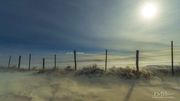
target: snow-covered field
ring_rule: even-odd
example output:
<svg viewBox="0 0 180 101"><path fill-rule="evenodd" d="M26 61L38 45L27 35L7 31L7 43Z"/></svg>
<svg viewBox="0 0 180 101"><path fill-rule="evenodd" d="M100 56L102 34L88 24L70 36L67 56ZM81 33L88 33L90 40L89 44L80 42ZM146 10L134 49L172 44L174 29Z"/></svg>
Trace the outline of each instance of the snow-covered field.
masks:
<svg viewBox="0 0 180 101"><path fill-rule="evenodd" d="M0 71L0 101L179 101L180 97L180 77L168 77L164 79L154 78L150 80L140 79L124 79L118 78L114 76L90 77L82 76L74 76L73 73L66 74L60 73L62 74L50 73L38 73L34 71L27 71L23 72L13 71L4 71L6 72Z"/></svg>

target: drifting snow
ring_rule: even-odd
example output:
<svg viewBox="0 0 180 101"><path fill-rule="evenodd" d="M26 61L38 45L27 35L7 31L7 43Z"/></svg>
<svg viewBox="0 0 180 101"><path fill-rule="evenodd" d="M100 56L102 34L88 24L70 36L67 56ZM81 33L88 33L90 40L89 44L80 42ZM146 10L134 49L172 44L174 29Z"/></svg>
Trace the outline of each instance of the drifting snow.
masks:
<svg viewBox="0 0 180 101"><path fill-rule="evenodd" d="M163 78L156 76L150 74L151 79L141 78L124 78L128 75L123 76L117 74L123 74L122 72L112 71L105 73L99 69L92 74L88 72L95 69L86 69L75 72L69 68L65 70L47 71L43 73L37 73L37 71L21 71L21 72L13 70L1 70L0 75L0 101L179 101L180 97L180 79L178 76L172 77L170 75ZM124 70L124 72L129 73L133 73L131 70L127 71ZM134 77L134 74L130 75Z"/></svg>

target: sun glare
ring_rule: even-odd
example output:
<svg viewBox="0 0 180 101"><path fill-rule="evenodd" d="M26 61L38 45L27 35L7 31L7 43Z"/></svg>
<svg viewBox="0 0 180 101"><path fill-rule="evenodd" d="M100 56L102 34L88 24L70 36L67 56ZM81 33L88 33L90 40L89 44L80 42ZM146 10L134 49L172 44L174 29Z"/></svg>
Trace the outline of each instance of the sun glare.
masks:
<svg viewBox="0 0 180 101"><path fill-rule="evenodd" d="M150 19L154 18L157 14L157 9L158 11L157 5L153 3L145 3L142 7L141 9L141 13L142 17L146 19Z"/></svg>

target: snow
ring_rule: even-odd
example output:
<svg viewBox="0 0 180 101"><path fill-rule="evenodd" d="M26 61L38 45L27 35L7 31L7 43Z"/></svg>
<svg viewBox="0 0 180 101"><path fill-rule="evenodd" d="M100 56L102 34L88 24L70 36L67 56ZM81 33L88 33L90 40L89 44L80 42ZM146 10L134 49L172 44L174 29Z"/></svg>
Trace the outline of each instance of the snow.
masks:
<svg viewBox="0 0 180 101"><path fill-rule="evenodd" d="M56 75L52 73L43 73L39 74L35 71L26 71L22 72L14 71L15 72L9 71L0 71L0 101L179 101L180 97L180 77L170 77L164 80L159 78L155 78L150 80L134 79L122 79L115 77L111 76L101 77L91 77L91 78L83 76L74 76L73 74L67 75L63 74L59 75Z"/></svg>

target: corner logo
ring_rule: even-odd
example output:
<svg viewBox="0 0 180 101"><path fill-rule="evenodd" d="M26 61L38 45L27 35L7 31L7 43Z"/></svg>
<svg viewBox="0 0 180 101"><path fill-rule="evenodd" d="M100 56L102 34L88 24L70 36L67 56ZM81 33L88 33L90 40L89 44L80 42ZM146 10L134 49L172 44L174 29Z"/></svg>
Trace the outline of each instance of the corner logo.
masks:
<svg viewBox="0 0 180 101"><path fill-rule="evenodd" d="M166 98L170 99L174 98L174 95L176 94L168 92L164 90L160 90L158 91L154 91L153 94L152 98Z"/></svg>

